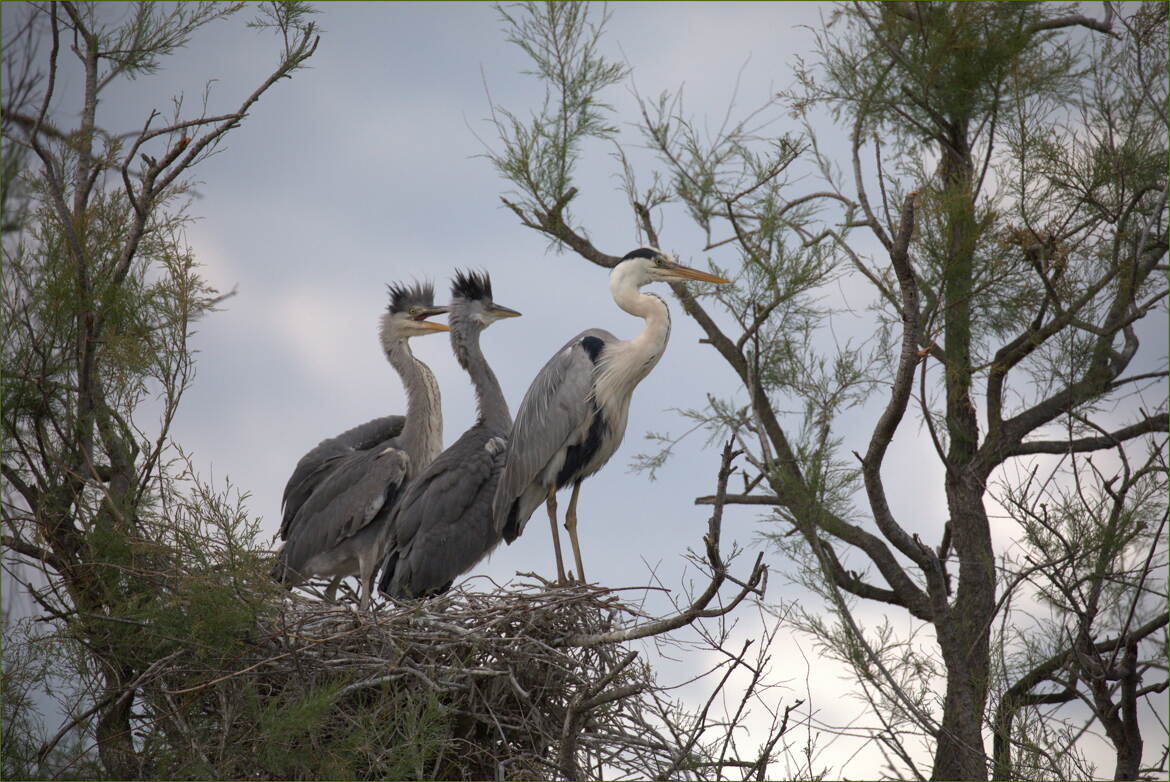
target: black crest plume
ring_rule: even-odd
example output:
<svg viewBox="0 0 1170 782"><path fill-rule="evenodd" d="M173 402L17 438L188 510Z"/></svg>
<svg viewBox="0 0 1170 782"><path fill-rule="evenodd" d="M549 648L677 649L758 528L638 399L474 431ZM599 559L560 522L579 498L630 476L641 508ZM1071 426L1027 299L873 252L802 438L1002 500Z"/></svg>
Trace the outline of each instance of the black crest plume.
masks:
<svg viewBox="0 0 1170 782"><path fill-rule="evenodd" d="M432 307L434 303L434 288L432 283L422 283L416 282L409 286L401 283L392 283L387 285L390 297L390 302L388 308L389 312L396 313L405 311L412 306Z"/></svg>
<svg viewBox="0 0 1170 782"><path fill-rule="evenodd" d="M485 272L478 272L457 270L452 285L451 292L453 297L458 297L469 300L492 300L492 293L490 276Z"/></svg>
<svg viewBox="0 0 1170 782"><path fill-rule="evenodd" d="M652 260L664 256L661 251L652 247L640 247L626 254L621 260L623 261L638 258L643 258Z"/></svg>

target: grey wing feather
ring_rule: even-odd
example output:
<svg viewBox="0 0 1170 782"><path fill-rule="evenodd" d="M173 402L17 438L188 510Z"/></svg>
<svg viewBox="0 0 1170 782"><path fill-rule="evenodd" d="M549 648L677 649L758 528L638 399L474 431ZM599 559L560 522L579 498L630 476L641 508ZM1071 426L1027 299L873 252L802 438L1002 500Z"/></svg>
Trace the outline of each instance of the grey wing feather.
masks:
<svg viewBox="0 0 1170 782"><path fill-rule="evenodd" d="M282 540L287 539L294 519L300 509L312 494L345 457L352 455L356 452L368 450L401 434L406 420L403 416L386 416L363 423L336 436L322 441L299 460L285 487L282 497L282 521L279 534Z"/></svg>
<svg viewBox="0 0 1170 782"><path fill-rule="evenodd" d="M542 368L527 391L515 418L507 461L493 500L493 511L497 528L502 534L509 523L513 503L523 495L558 452L587 421L591 414L594 364L581 342L588 336L597 337L608 345L618 338L602 329L588 329L568 341ZM520 518L514 519L516 536L533 510L519 509Z"/></svg>
<svg viewBox="0 0 1170 782"><path fill-rule="evenodd" d="M282 552L285 563L294 570L300 571L313 555L330 550L343 540L354 535L391 509L410 474L410 460L406 453L388 443L385 448L357 451L340 459L331 471L300 508L290 527L288 540Z"/></svg>
<svg viewBox="0 0 1170 782"><path fill-rule="evenodd" d="M455 578L472 567L493 549L500 539L492 519L491 501L506 457L507 441L503 435L474 426L414 479L391 515L390 542L380 585L381 590L396 597L417 597L445 590Z"/></svg>

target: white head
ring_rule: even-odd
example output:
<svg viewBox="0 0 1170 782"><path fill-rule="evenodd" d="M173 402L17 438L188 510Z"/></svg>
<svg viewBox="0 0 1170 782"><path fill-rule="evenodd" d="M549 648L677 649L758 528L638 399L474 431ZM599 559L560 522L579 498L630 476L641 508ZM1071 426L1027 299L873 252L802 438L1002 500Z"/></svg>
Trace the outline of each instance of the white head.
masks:
<svg viewBox="0 0 1170 782"><path fill-rule="evenodd" d="M657 248L647 246L636 249L626 254L614 268L610 276L610 286L616 297L618 290L631 288L636 289L653 282L682 282L690 280L722 284L729 284L728 280L678 263L673 257Z"/></svg>

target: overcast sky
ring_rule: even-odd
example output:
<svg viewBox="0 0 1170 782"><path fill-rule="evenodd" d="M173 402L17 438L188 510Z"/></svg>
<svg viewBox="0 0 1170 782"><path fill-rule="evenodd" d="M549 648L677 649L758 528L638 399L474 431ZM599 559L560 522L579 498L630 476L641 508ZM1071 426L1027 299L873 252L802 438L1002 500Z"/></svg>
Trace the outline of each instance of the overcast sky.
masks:
<svg viewBox="0 0 1170 782"><path fill-rule="evenodd" d="M495 101L524 115L543 95L519 50L505 42L495 10L487 3L335 3L320 4L321 45L306 69L269 91L215 157L200 166L188 238L212 285L238 293L197 326L198 378L187 393L172 432L207 477L251 492L250 510L263 518L267 537L277 530L283 485L298 458L320 440L374 417L406 411L402 387L380 351L377 324L386 304L385 283L416 278L433 280L445 301L453 268L477 268L491 272L496 300L524 314L491 327L482 343L514 412L537 370L566 339L586 327L602 327L628 339L642 324L616 308L607 291L607 271L573 256L550 253L545 239L520 225L498 198L508 188L481 154L492 137L485 83ZM583 485L579 509L581 545L589 579L610 587L643 584L652 568L664 585L677 589L684 581L684 552L700 546L710 509L693 506L694 496L713 493L718 447L705 448L702 434L686 440L655 482L627 470L632 457L648 448L645 431L682 433L689 425L672 410L703 407L707 394L732 395L738 382L662 286L675 317L670 344L661 362L634 394L625 443L606 469ZM688 110L718 125L736 88L737 111L746 112L791 83L796 54L812 57L812 27L829 7L818 3L621 3L613 6L603 52L630 65L639 93L649 96L684 86ZM267 75L277 60L274 36L247 28L239 17L207 27L156 75L121 85L107 98L99 124L121 131L139 127L151 107L167 112L171 96L182 91L191 106L210 81L212 113L233 107ZM620 255L640 244L606 146L588 147L578 180L577 216L600 249ZM936 538L945 509L940 476L921 459L913 437L896 439L886 462L891 502L911 529ZM778 647L793 682L784 699L809 697L822 720L842 724L861 712L856 704L840 702L835 670L819 664L807 638ZM436 372L442 389L445 439L449 444L474 421L474 397L443 336L413 340L414 352ZM555 572L547 523L539 510L521 539L500 549L475 572L506 582L517 571ZM692 265L705 266L700 237L677 212L666 214L662 246ZM738 507L725 514L724 539L748 549L743 569L760 547L758 511ZM606 94L631 141L636 101L626 85ZM832 774L872 775L879 770L870 755L845 768L842 757L821 759ZM838 337L871 328L861 316L840 315L833 322ZM846 450L864 450L870 426L843 431ZM769 598L782 601L799 595L774 571ZM775 133L796 129L795 122L777 110ZM745 633L761 620L745 610ZM841 133L826 126L824 140L829 146Z"/></svg>
<svg viewBox="0 0 1170 782"><path fill-rule="evenodd" d="M385 305L385 282L412 277L434 279L444 298L452 268L475 267L491 272L496 300L523 312L523 318L497 323L482 341L514 412L539 367L573 334L593 326L632 338L642 324L616 308L608 294L607 271L572 256L549 253L546 239L523 227L498 199L507 187L481 153L493 139L485 84L496 102L524 114L544 95L520 51L506 42L489 4L327 4L321 5L322 42L310 68L267 94L219 156L199 170L201 199L191 211L201 218L189 236L212 281L239 294L198 328L199 376L175 425L175 438L196 454L198 463L254 493L251 507L276 531L281 490L296 459L319 440L373 417L405 410L402 388L378 348L377 321ZM584 485L579 506L580 538L589 579L612 587L648 584L652 568L663 585L676 590L696 574L684 572L686 549L700 548L710 509L693 506L694 496L713 493L719 448L703 449L703 436L691 437L655 482L627 470L633 456L646 450L645 431L680 433L690 426L671 410L702 407L707 393L733 394L737 381L662 286L674 313L668 352L633 397L626 440L608 467ZM822 9L815 4L634 4L615 4L603 51L631 66L638 91L650 96L685 85L686 102L696 114L722 119L738 77L740 109L761 105L789 82L793 53L810 49L810 33L799 26L815 23ZM640 245L607 148L595 144L581 165L575 211L597 245L613 255ZM195 45L184 55L183 76L221 79L214 89L241 95L272 62L271 47L254 33L225 26L213 57ZM436 371L443 392L445 440L451 442L474 421L474 397L443 336L413 340L414 351ZM473 571L504 583L518 571L555 572L547 522L538 510L522 537ZM701 237L677 213L662 227L663 245L686 263L705 266ZM829 674L809 701L824 721L843 725L856 717L860 706L837 701L845 685ZM760 547L755 510L738 508L726 514L724 541L746 547L744 572ZM781 641L775 679L792 679L782 701L804 698L808 666L792 641ZM628 87L620 85L606 94L629 138L637 104ZM678 681L718 659L695 655L676 664L658 660L663 681ZM740 638L753 635L762 620L755 611L742 611ZM770 599L792 596L778 572L773 575ZM707 692L701 684L679 694L699 701ZM826 674L805 638L812 669ZM649 607L664 611L666 602L651 592Z"/></svg>
<svg viewBox="0 0 1170 782"><path fill-rule="evenodd" d="M275 531L282 487L296 459L318 441L362 421L405 409L401 384L382 356L376 335L388 281L418 277L434 279L444 298L452 268L475 267L492 273L496 300L522 311L525 317L496 324L484 336L484 347L514 411L536 372L566 339L586 327L604 327L628 339L642 324L616 308L608 294L607 271L569 255L549 254L545 239L520 225L498 198L506 188L482 153L491 139L485 81L497 102L523 112L540 101L541 86L519 72L527 63L499 32L495 11L487 4L338 4L322 5L323 40L310 68L266 95L219 155L199 169L200 189L190 240L213 283L239 293L198 327L199 375L175 424L176 439L194 452L199 463L253 492L253 508ZM718 449L703 449L702 437L690 438L655 483L626 471L632 456L647 449L646 430L679 433L688 427L671 409L702 407L707 392L732 393L736 379L675 305L674 329L665 358L635 393L626 441L607 469L584 485L580 505L582 551L590 578L612 585L644 581L647 561L670 583L686 549L699 543L709 512L692 504L695 495L713 493ZM695 112L723 112L741 69L740 104L756 106L787 81L792 52L808 48L808 33L797 26L816 21L814 5L622 5L613 7L607 52L628 62L644 95L683 85ZM618 255L640 244L605 147L596 146L581 167L578 215L599 247ZM219 78L214 90L243 94L273 59L256 32L223 27L212 57L198 44L183 54L182 75ZM472 390L442 336L413 340L414 352L434 369L442 386L446 441L451 442L475 419ZM504 581L518 570L553 571L547 525L539 518L515 544L500 548L479 571ZM689 264L706 265L697 234L677 218L663 227L664 246ZM730 517L728 537L748 544L754 537L753 511ZM608 93L622 125L633 120L634 98L624 86Z"/></svg>

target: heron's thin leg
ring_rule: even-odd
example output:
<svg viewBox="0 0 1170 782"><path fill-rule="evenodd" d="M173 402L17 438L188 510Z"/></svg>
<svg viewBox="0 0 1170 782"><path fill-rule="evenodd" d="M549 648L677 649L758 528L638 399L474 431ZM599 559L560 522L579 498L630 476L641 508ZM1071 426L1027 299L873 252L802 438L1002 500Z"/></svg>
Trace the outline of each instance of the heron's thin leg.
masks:
<svg viewBox="0 0 1170 782"><path fill-rule="evenodd" d="M569 533L575 559L577 571L577 580L584 585L585 579L581 555L576 532L577 523L576 514L576 504L581 483L577 480L574 484L566 516L565 526Z"/></svg>
<svg viewBox="0 0 1170 782"><path fill-rule="evenodd" d="M359 611L364 612L369 608L372 596L374 578L376 571L367 575L362 573L360 588L361 586L361 595L359 599Z"/></svg>
<svg viewBox="0 0 1170 782"><path fill-rule="evenodd" d="M549 488L546 504L549 516L552 532L557 569L558 584L563 585L567 583L567 578L564 571L562 554L559 539L559 535L557 519L557 508L555 496L556 492L556 486Z"/></svg>
<svg viewBox="0 0 1170 782"><path fill-rule="evenodd" d="M334 576L326 590L326 599L330 602L336 602L336 594L343 577L341 576Z"/></svg>
<svg viewBox="0 0 1170 782"><path fill-rule="evenodd" d="M359 612L365 612L370 606L373 595L374 580L378 570L377 564L372 559L371 552L364 552L359 558L359 570L358 574L359 590L359 601L358 606Z"/></svg>

